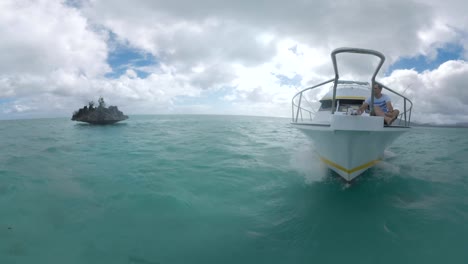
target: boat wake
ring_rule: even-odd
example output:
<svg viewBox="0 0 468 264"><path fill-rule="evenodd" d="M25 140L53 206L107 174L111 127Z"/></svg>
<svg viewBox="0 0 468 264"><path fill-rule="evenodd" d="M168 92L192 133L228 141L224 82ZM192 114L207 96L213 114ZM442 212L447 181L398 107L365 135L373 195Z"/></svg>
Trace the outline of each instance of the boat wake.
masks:
<svg viewBox="0 0 468 264"><path fill-rule="evenodd" d="M395 153L388 150L385 150L384 153L384 160L389 160L394 158L398 155L396 154Z"/></svg>
<svg viewBox="0 0 468 264"><path fill-rule="evenodd" d="M385 171L386 172L393 174L400 174L400 167L387 161L384 159L375 166L377 168Z"/></svg>
<svg viewBox="0 0 468 264"><path fill-rule="evenodd" d="M317 154L312 150L312 146L304 146L299 148L298 148L291 158L291 166L300 174L304 177L306 184L309 184L323 180L327 174L327 168L320 160Z"/></svg>

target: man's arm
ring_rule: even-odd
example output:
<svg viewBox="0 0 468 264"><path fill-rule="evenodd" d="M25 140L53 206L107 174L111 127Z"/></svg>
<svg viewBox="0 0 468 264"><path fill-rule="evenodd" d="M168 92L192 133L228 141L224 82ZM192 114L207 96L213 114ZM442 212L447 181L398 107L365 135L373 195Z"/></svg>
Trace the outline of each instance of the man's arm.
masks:
<svg viewBox="0 0 468 264"><path fill-rule="evenodd" d="M358 112L359 116L360 115L365 112L365 111L369 105L369 104L365 102L359 107Z"/></svg>
<svg viewBox="0 0 468 264"><path fill-rule="evenodd" d="M386 105L388 110L388 112L393 112L394 109L393 108L391 101L386 101Z"/></svg>

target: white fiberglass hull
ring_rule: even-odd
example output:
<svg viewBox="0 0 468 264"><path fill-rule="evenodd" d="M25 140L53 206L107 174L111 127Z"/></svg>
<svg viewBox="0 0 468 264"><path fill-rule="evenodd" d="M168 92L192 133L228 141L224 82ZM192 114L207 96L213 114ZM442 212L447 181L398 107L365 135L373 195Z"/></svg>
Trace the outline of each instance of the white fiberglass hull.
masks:
<svg viewBox="0 0 468 264"><path fill-rule="evenodd" d="M315 151L319 154L320 158L328 167L336 172L346 180L350 181L380 161L383 157L384 150L398 137L403 133L410 129L407 127L399 127L395 126L383 127L383 117L367 116L335 115L331 115L329 124L299 123L292 123L314 141Z"/></svg>

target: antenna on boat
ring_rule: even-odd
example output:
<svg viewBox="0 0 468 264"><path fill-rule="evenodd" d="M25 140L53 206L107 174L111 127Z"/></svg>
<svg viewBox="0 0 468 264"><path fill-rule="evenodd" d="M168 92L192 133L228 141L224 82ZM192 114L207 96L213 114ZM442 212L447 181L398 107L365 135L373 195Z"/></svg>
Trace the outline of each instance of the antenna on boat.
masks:
<svg viewBox="0 0 468 264"><path fill-rule="evenodd" d="M314 107L310 101L309 102L305 96L304 99L307 103L308 103L311 108L312 110L313 108ZM299 92L301 92L296 86L295 89ZM316 112L313 112L314 115Z"/></svg>
<svg viewBox="0 0 468 264"><path fill-rule="evenodd" d="M400 94L404 96L405 92L412 86L416 83L414 82L412 83L406 87L402 93ZM396 101L394 103L395 105L398 101L398 100L402 98L403 97L398 97Z"/></svg>

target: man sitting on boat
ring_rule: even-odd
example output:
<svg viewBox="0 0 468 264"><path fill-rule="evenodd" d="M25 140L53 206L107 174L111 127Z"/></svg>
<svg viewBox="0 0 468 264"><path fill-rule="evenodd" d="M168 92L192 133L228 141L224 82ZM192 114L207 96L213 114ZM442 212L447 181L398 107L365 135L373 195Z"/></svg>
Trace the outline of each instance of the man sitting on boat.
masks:
<svg viewBox="0 0 468 264"><path fill-rule="evenodd" d="M392 122L397 118L399 114L399 110L393 108L390 97L386 94L382 94L382 86L376 83L373 88L374 88L374 111L376 116L384 116L384 123L387 125L391 125ZM369 106L371 102L371 97L367 98L359 109L358 112L359 115L363 113Z"/></svg>

